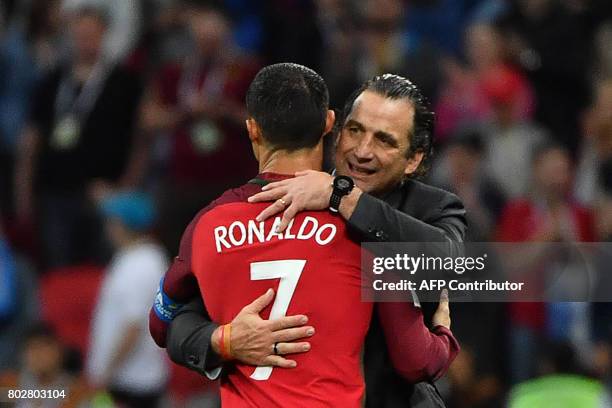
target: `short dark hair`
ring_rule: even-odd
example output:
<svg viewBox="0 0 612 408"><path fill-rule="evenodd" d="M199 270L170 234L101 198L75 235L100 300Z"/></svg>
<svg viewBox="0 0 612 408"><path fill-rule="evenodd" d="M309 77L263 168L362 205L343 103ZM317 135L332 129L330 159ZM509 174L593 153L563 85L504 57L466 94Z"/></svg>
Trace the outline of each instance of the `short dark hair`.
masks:
<svg viewBox="0 0 612 408"><path fill-rule="evenodd" d="M612 159L607 159L600 165L599 172L599 176L604 194L607 196L612 197Z"/></svg>
<svg viewBox="0 0 612 408"><path fill-rule="evenodd" d="M108 29L110 22L110 18L108 12L106 8L102 6L88 5L84 5L76 8L73 13L74 17L78 19L85 18L91 18L95 19L106 29Z"/></svg>
<svg viewBox="0 0 612 408"><path fill-rule="evenodd" d="M45 339L45 340L58 341L57 333L52 325L46 322L40 321L33 324L27 328L24 334L24 344L34 340Z"/></svg>
<svg viewBox="0 0 612 408"><path fill-rule="evenodd" d="M267 66L260 70L251 84L246 95L246 105L249 116L253 118L261 128L265 141L275 149L292 151L304 148L312 148L318 144L324 132L329 102L329 94L328 89L322 77L314 71L304 66L292 63L280 63Z"/></svg>
<svg viewBox="0 0 612 408"><path fill-rule="evenodd" d="M554 140L552 140L547 138L540 142L535 145L532 151L531 162L532 168L542 159L544 155L552 151L558 150L570 157L568 149L562 144Z"/></svg>
<svg viewBox="0 0 612 408"><path fill-rule="evenodd" d="M228 11L224 5L222 0L183 0L182 3L183 7L193 10L201 12L214 12L219 14L223 16L226 20L231 20L230 15Z"/></svg>
<svg viewBox="0 0 612 408"><path fill-rule="evenodd" d="M483 134L480 130L472 128L462 129L455 133L450 139L448 143L449 147L460 147L465 149L474 154L481 155L485 154L485 147Z"/></svg>
<svg viewBox="0 0 612 408"><path fill-rule="evenodd" d="M427 170L429 160L433 153L433 138L435 115L430 109L429 103L418 87L407 78L397 75L387 73L373 78L367 81L351 95L345 104L338 124L341 128L345 123L353 108L355 100L365 91L372 91L388 99L397 100L405 99L411 102L414 108L414 124L408 136L409 144L409 148L406 153L406 158L411 158L415 153L420 152L424 154L423 159L413 176L421 176L425 174Z"/></svg>

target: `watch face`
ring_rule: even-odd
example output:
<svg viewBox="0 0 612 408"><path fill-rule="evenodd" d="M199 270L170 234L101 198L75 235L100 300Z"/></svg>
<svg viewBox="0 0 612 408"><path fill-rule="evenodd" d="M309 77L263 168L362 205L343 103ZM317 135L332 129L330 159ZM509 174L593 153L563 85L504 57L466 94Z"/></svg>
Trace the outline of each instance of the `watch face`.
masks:
<svg viewBox="0 0 612 408"><path fill-rule="evenodd" d="M349 177L343 176L339 176L334 179L334 188L340 192L346 194L348 194L352 189L354 185L353 181Z"/></svg>
<svg viewBox="0 0 612 408"><path fill-rule="evenodd" d="M348 180L344 179L338 179L337 182L337 187L342 190L346 190L346 189L350 188L350 184Z"/></svg>

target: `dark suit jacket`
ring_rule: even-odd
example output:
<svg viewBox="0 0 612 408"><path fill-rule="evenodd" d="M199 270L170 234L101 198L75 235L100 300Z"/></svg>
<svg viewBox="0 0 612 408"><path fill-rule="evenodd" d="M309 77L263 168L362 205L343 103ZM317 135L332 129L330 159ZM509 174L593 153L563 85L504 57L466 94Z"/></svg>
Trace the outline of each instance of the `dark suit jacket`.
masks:
<svg viewBox="0 0 612 408"><path fill-rule="evenodd" d="M445 242L462 243L466 230L465 210L459 198L450 193L414 180L407 180L382 199L363 193L354 212L347 223L361 242ZM364 357L367 408L423 407L434 407L443 406L432 384L422 383L415 385L406 383L392 368L380 322L374 312L370 329L366 338ZM206 369L219 366L219 358L210 348L210 338L217 325L210 321L201 299L193 301L181 310L170 325L168 334L167 349L172 361L204 374Z"/></svg>

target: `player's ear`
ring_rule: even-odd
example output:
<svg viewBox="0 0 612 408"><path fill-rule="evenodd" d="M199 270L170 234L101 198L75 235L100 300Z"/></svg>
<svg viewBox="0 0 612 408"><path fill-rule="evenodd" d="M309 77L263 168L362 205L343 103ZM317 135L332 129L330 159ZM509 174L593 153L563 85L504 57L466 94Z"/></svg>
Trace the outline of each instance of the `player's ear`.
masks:
<svg viewBox="0 0 612 408"><path fill-rule="evenodd" d="M328 134L333 128L333 127L335 123L335 113L332 109L327 111L326 119L324 135Z"/></svg>
<svg viewBox="0 0 612 408"><path fill-rule="evenodd" d="M248 118L245 123L246 123L247 130L249 135L249 138L251 142L257 144L261 143L261 130L259 126L253 118Z"/></svg>
<svg viewBox="0 0 612 408"><path fill-rule="evenodd" d="M251 145L255 159L259 161L260 152L259 151L261 144L262 140L261 135L261 130L258 125L253 118L249 118L245 121Z"/></svg>

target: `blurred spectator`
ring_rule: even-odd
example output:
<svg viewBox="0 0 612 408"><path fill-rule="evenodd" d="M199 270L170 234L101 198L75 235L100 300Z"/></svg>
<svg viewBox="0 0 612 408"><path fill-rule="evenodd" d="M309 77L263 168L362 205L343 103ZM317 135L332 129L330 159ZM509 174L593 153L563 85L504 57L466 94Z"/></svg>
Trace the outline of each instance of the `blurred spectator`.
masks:
<svg viewBox="0 0 612 408"><path fill-rule="evenodd" d="M16 212L23 225L31 223L38 214L45 266L55 267L93 260L101 256L100 231L96 213L87 195L88 191L113 183L118 183L126 167L132 143L132 126L141 92L139 80L120 67L106 63L101 53L106 24L104 16L96 9L85 8L78 11L68 22L74 50L72 57L45 77L35 95L31 116L21 138L16 173Z"/></svg>
<svg viewBox="0 0 612 408"><path fill-rule="evenodd" d="M601 193L597 202L597 215L598 237L599 240L605 242L612 242L612 156L600 165L598 178L601 184Z"/></svg>
<svg viewBox="0 0 612 408"><path fill-rule="evenodd" d="M598 238L601 242L594 266L597 276L597 280L594 285L596 291L594 297L600 300L609 299L609 290L612 286L612 277L610 273L610 266L612 262L612 248L610 244L612 240L612 157L602 164L599 170L599 178L602 188L596 204L596 221ZM609 382L612 378L612 302L596 302L592 304L590 319L594 346L592 359L595 373Z"/></svg>
<svg viewBox="0 0 612 408"><path fill-rule="evenodd" d="M16 9L19 7L20 3L21 3L25 2L22 0L4 0L0 6L0 10L2 10L5 21L8 21L12 19L16 13Z"/></svg>
<svg viewBox="0 0 612 408"><path fill-rule="evenodd" d="M450 388L447 402L449 407L460 408L473 408L498 407L501 403L503 387L502 379L505 365L504 357L499 352L499 346L504 343L506 320L504 303L486 303L460 302L453 305L453 330L461 338L462 352L450 368L448 377ZM468 229L466 235L466 241L485 242L491 239L505 203L505 198L498 185L486 174L483 163L486 152L482 133L477 129L467 128L452 136L439 164L445 176L442 187L457 194L465 205L467 212ZM489 276L494 276L499 266L491 257L487 263ZM482 331L481 327L487 327L486 333ZM472 317L476 315L480 316L477 320ZM470 255L479 256L475 253Z"/></svg>
<svg viewBox="0 0 612 408"><path fill-rule="evenodd" d="M13 4L15 0L8 0L8 1L0 3L0 39L3 34L6 27Z"/></svg>
<svg viewBox="0 0 612 408"><path fill-rule="evenodd" d="M516 104L524 88L519 75L509 69L503 69L492 73L485 81L484 90L492 105L492 118L481 125L486 144L485 167L493 179L498 183L507 198L516 198L527 194L531 174L530 157L536 146L543 143L546 138L545 132L540 128L531 122L522 120L516 115Z"/></svg>
<svg viewBox="0 0 612 408"><path fill-rule="evenodd" d="M163 251L147 233L153 225L155 218L155 211L152 201L145 195L132 192L112 194L100 203L105 216L106 230L116 252L107 272L98 301L93 324L88 362L88 375L93 385L100 389L107 389L117 404L126 407L157 407L166 387L168 373L167 362L163 351L156 346L148 332L147 315L155 296L157 286L168 266L168 261Z"/></svg>
<svg viewBox="0 0 612 408"><path fill-rule="evenodd" d="M263 35L263 45L262 54L267 63L294 62L307 66L318 71L321 67L321 50L323 45L320 30L317 24L317 9L314 0L299 0L295 1L277 0L268 0L261 5L262 10L264 30ZM238 0L225 0L230 4Z"/></svg>
<svg viewBox="0 0 612 408"><path fill-rule="evenodd" d="M63 392L63 397L33 400L29 399L16 400L15 408L27 408L36 407L45 408L76 407L85 402L89 397L89 390L81 379L71 374L64 368L65 358L65 349L51 327L43 323L39 323L29 329L23 340L21 348L22 366L18 373L8 371L0 374L0 387L22 390L55 390Z"/></svg>
<svg viewBox="0 0 612 408"><path fill-rule="evenodd" d="M591 213L570 199L569 194L572 175L571 160L567 151L559 145L545 144L534 151L532 162L533 176L531 192L529 196L511 201L503 211L498 233L499 241L518 242L592 241L594 237ZM514 303L509 305L510 313L510 357L513 382L522 381L534 375L534 364L541 340L548 334L553 337L569 337L576 333L572 327L587 320L585 316L579 315L585 311L578 302L573 310L571 304Z"/></svg>
<svg viewBox="0 0 612 408"><path fill-rule="evenodd" d="M411 1L407 3L407 25L408 31L412 37L423 39L427 39L447 55L459 55L461 52L461 33L465 30L465 25L471 16L473 12L478 12L478 5L483 2L479 0L438 0L434 1ZM485 14L481 11L481 15Z"/></svg>
<svg viewBox="0 0 612 408"><path fill-rule="evenodd" d="M488 177L483 168L483 159L486 152L482 135L476 130L466 130L453 137L445 153L445 158L448 164L448 180L443 184L443 188L453 192L460 197L466 208L468 216L468 225L467 240L477 242L484 242L490 238L505 203L505 197L495 182Z"/></svg>
<svg viewBox="0 0 612 408"><path fill-rule="evenodd" d="M141 26L141 0L62 0L62 10L66 13L71 14L85 7L94 8L102 11L108 19L108 32L104 40L104 56L109 61L118 62L127 56L139 39Z"/></svg>
<svg viewBox="0 0 612 408"><path fill-rule="evenodd" d="M22 337L26 328L35 320L38 315L37 291L35 278L25 263L17 259L6 239L0 221L0 345L0 371L15 367L17 356L14 352L22 341Z"/></svg>
<svg viewBox="0 0 612 408"><path fill-rule="evenodd" d="M497 21L503 15L507 13L509 5L507 0L485 0L479 1L477 0L470 17L473 23L491 23Z"/></svg>
<svg viewBox="0 0 612 408"><path fill-rule="evenodd" d="M577 199L585 205L592 206L602 193L602 180L598 171L603 162L612 157L612 78L598 84L593 105L587 114L584 129L579 163L577 171L574 190Z"/></svg>
<svg viewBox="0 0 612 408"><path fill-rule="evenodd" d="M223 0L224 6L231 17L233 24L233 39L237 46L249 53L257 54L261 52L263 44L264 29L265 27L262 16L263 12L261 4L247 0Z"/></svg>
<svg viewBox="0 0 612 408"><path fill-rule="evenodd" d="M232 46L229 35L231 26L222 9L216 7L213 2L188 1L188 24L196 46L194 52L181 64L162 67L143 106L142 127L149 136L159 135L158 144L167 156L161 160L163 175L161 197L162 204L161 229L163 240L174 254L184 228L198 211L230 185L242 183L256 173L256 163L251 158L250 145L244 130L246 115L244 100L247 89L258 68L257 62L239 53Z"/></svg>
<svg viewBox="0 0 612 408"><path fill-rule="evenodd" d="M612 22L608 21L600 26L600 27L597 31L595 38L595 56L593 77L595 81L601 81L612 77L612 47L609 46L612 44Z"/></svg>
<svg viewBox="0 0 612 408"><path fill-rule="evenodd" d="M535 408L544 407L567 408L602 408L611 406L612 401L603 384L597 380L587 377L577 359L576 353L572 346L566 343L552 343L545 347L539 359L540 369L542 377L527 381L514 387L510 392L508 404L508 408Z"/></svg>
<svg viewBox="0 0 612 408"><path fill-rule="evenodd" d="M589 67L588 63L591 50L591 28L588 21L579 13L572 9L572 2L555 0L510 0L510 10L501 22L505 35L509 40L514 60L522 66L534 87L537 98L536 120L551 131L555 139L569 148L573 153L577 145L577 136L579 132L579 114L588 102L589 91L588 76Z"/></svg>
<svg viewBox="0 0 612 408"><path fill-rule="evenodd" d="M17 299L17 273L15 261L11 252L0 225L0 326L3 326L6 321L10 320L10 318L15 313L18 304Z"/></svg>
<svg viewBox="0 0 612 408"><path fill-rule="evenodd" d="M127 64L147 79L162 65L178 61L186 57L191 49L190 45L188 31L183 22L183 3L173 0L143 0L142 7L142 33L134 50L127 59Z"/></svg>
<svg viewBox="0 0 612 408"><path fill-rule="evenodd" d="M467 64L464 66L457 62L449 60L444 63L445 81L435 110L438 116L436 135L438 142L444 141L450 134L463 126L492 119L494 111L494 106L501 97L511 98L511 108L514 119L518 121L530 120L533 107L533 97L531 87L522 75L508 65L505 61L507 50L501 34L493 25L479 23L469 26L466 32L465 49ZM503 80L497 80L498 76L503 76ZM510 83L504 88L506 82Z"/></svg>
<svg viewBox="0 0 612 408"><path fill-rule="evenodd" d="M341 108L352 92L359 87L359 82L357 70L358 49L356 45L356 40L358 33L358 24L355 20L355 7L342 0L319 0L317 4L318 14L318 25L322 36L321 61L321 68L320 72L328 86L330 94L330 108ZM342 69L338 69L337 61L343 61Z"/></svg>
<svg viewBox="0 0 612 408"><path fill-rule="evenodd" d="M56 59L56 34L58 24L57 1L46 1L32 3L23 19L14 19L4 36L0 36L0 215L8 216L13 214L12 208L13 186L13 170L16 147L31 104L31 95L41 74L52 67Z"/></svg>
<svg viewBox="0 0 612 408"><path fill-rule="evenodd" d="M431 100L435 100L438 90L441 74L440 51L430 40L409 35L404 25L407 10L401 0L386 0L382 1L366 0L357 3L359 36L351 42L358 48L359 56L357 63L357 70L359 82L369 79L374 76L387 72L397 73L410 79L419 85L425 95Z"/></svg>
<svg viewBox="0 0 612 408"><path fill-rule="evenodd" d="M501 383L497 377L493 376L491 372L482 373L482 367L479 367L478 360L482 361L488 358L494 357L492 366L499 362L499 355L488 354L487 357L482 356L480 349L474 349L469 346L467 348L462 340L462 348L461 352L451 366L448 373L448 377L451 387L451 394L448 401L449 407L458 408L472 408L497 407L501 406L502 394ZM482 309L482 305L462 303L460 306L476 306ZM482 313L482 311L476 311L476 307L472 307L472 312ZM487 347L493 346L490 342L483 345ZM499 323L499 320L493 321L488 320L486 322ZM493 367L494 371L499 371L499 366ZM487 311L490 311L490 304L487 304Z"/></svg>

